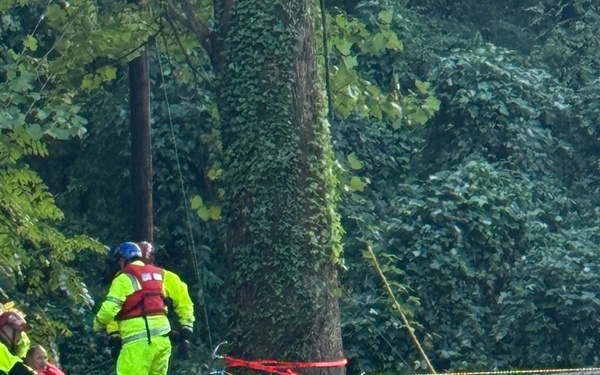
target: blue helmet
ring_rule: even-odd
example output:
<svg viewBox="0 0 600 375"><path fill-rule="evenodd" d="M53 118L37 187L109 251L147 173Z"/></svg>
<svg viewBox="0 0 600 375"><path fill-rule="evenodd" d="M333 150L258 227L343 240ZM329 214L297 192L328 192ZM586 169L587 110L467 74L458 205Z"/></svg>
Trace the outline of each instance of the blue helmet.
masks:
<svg viewBox="0 0 600 375"><path fill-rule="evenodd" d="M119 245L118 250L121 256L127 260L129 260L136 257L142 257L142 252L140 248L136 243L130 242L126 242Z"/></svg>

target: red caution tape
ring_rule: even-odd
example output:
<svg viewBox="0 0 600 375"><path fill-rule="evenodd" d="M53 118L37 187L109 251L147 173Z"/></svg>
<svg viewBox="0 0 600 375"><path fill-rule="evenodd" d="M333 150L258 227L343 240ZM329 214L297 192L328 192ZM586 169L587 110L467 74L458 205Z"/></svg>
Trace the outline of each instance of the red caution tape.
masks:
<svg viewBox="0 0 600 375"><path fill-rule="evenodd" d="M252 361L239 359L228 356L224 356L226 363L226 367L246 367L258 371L265 371L271 373L282 375L300 375L292 370L292 369L329 367L341 367L347 365L347 359L337 360L338 361L318 362L283 362L275 360L260 360Z"/></svg>

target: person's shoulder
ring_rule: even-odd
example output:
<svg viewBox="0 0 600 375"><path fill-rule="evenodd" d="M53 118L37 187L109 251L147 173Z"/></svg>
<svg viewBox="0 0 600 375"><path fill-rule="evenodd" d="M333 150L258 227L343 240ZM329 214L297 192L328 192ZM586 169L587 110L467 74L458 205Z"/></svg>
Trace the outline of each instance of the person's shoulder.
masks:
<svg viewBox="0 0 600 375"><path fill-rule="evenodd" d="M56 366L52 364L49 363L47 368L45 372L42 374L49 375L65 375L63 371Z"/></svg>
<svg viewBox="0 0 600 375"><path fill-rule="evenodd" d="M176 279L180 279L179 275L172 271L162 268L163 271L166 277L167 276Z"/></svg>

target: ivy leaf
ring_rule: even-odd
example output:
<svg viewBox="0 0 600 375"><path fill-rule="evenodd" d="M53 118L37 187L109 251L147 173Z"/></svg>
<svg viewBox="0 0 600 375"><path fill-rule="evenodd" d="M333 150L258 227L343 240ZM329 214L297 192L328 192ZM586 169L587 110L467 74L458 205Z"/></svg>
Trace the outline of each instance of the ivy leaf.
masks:
<svg viewBox="0 0 600 375"><path fill-rule="evenodd" d="M424 82L419 80L415 80L415 85L421 94L425 94L427 93L430 86L430 83L428 82Z"/></svg>
<svg viewBox="0 0 600 375"><path fill-rule="evenodd" d="M396 51L402 51L403 49L403 42L398 38L397 34L391 32L387 34L386 33L387 39L386 49L387 48Z"/></svg>
<svg viewBox="0 0 600 375"><path fill-rule="evenodd" d="M441 102L440 100L432 96L429 96L426 100L424 106L431 109L435 111L439 111Z"/></svg>
<svg viewBox="0 0 600 375"><path fill-rule="evenodd" d="M412 115L412 119L421 125L423 125L428 121L429 117L426 112L422 109L418 107Z"/></svg>
<svg viewBox="0 0 600 375"><path fill-rule="evenodd" d="M348 23L347 19L340 14L341 15L337 15L335 19L336 24L341 28L347 27Z"/></svg>
<svg viewBox="0 0 600 375"><path fill-rule="evenodd" d="M358 65L357 58L356 56L344 56L343 59L344 66L348 69L352 69Z"/></svg>
<svg viewBox="0 0 600 375"><path fill-rule="evenodd" d="M372 47L371 52L375 54L378 54L383 51L386 45L387 45L387 41L383 35L381 34L376 34L373 38L371 43Z"/></svg>
<svg viewBox="0 0 600 375"><path fill-rule="evenodd" d="M335 46L342 55L346 56L350 55L351 51L351 48L353 44L344 39L336 38L333 41Z"/></svg>
<svg viewBox="0 0 600 375"><path fill-rule="evenodd" d="M24 47L32 51L36 51L37 49L37 39L35 38L31 35L27 35L24 40L23 43Z"/></svg>
<svg viewBox="0 0 600 375"><path fill-rule="evenodd" d="M217 205L212 205L209 210L210 218L214 220L217 220L221 218L221 210L222 212L221 206Z"/></svg>
<svg viewBox="0 0 600 375"><path fill-rule="evenodd" d="M472 202L478 204L480 208L481 207L487 203L489 202L485 196L473 195L469 200L469 202Z"/></svg>
<svg viewBox="0 0 600 375"><path fill-rule="evenodd" d="M357 155L353 152L351 152L347 157L348 163L350 167L351 168L355 170L359 170L363 168L363 163L358 159Z"/></svg>
<svg viewBox="0 0 600 375"><path fill-rule="evenodd" d="M31 74L28 72L22 72L20 76L10 81L10 86L13 91L18 92L22 92L32 88L32 87L29 83L31 78Z"/></svg>
<svg viewBox="0 0 600 375"><path fill-rule="evenodd" d="M190 202L191 204L191 208L194 210L196 210L204 206L202 198L198 195L197 195L193 197Z"/></svg>
<svg viewBox="0 0 600 375"><path fill-rule="evenodd" d="M109 65L99 68L98 72L104 81L110 81L116 78L116 67Z"/></svg>
<svg viewBox="0 0 600 375"><path fill-rule="evenodd" d="M349 185L352 190L355 191L363 192L366 185L365 184L358 176L355 176L351 178L350 183Z"/></svg>
<svg viewBox="0 0 600 375"><path fill-rule="evenodd" d="M207 221L210 219L211 215L211 214L208 208L204 206L197 210L198 215L203 221Z"/></svg>
<svg viewBox="0 0 600 375"><path fill-rule="evenodd" d="M378 15L378 19L384 23L386 24L390 24L392 20L393 16L393 14L391 10L384 10L386 11L381 11Z"/></svg>

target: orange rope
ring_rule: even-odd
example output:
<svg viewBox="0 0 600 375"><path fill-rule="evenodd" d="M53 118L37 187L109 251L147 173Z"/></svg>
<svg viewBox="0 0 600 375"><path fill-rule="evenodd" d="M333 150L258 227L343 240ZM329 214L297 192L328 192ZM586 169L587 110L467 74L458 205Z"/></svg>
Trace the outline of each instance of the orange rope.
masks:
<svg viewBox="0 0 600 375"><path fill-rule="evenodd" d="M226 367L246 367L256 371L265 371L271 373L282 375L300 375L291 369L308 368L335 367L344 367L347 363L347 359L343 359L335 361L321 362L285 362L274 360L255 360L255 361L239 359L228 356L224 356L226 363Z"/></svg>

